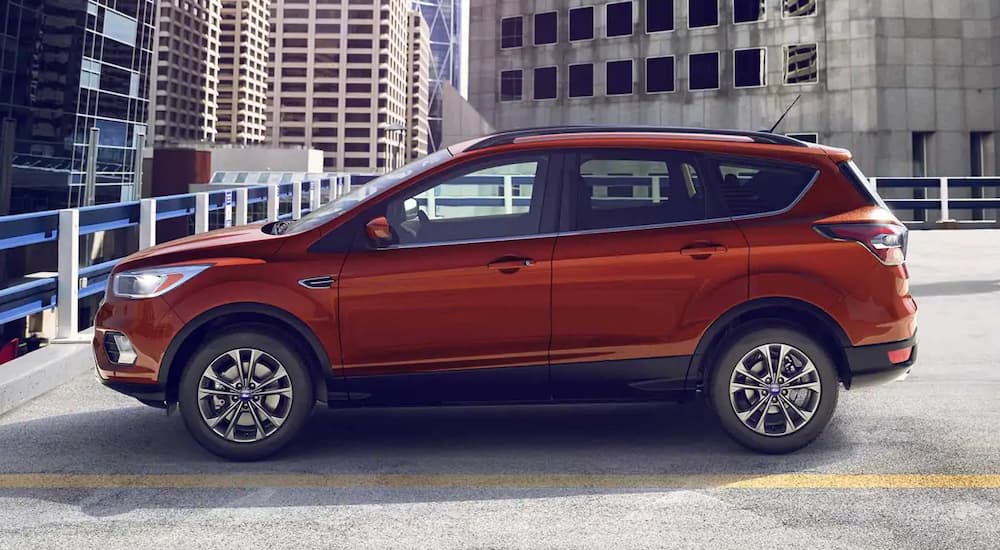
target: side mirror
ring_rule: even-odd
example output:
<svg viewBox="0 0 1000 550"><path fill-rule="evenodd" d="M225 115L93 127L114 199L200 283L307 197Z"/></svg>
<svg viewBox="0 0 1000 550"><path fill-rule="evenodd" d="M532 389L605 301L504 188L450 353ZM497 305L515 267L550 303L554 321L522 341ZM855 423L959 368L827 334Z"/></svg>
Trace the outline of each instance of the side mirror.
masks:
<svg viewBox="0 0 1000 550"><path fill-rule="evenodd" d="M380 216L369 221L366 225L366 231L368 238L376 244L379 244L391 241L392 237L392 232L388 221L386 217Z"/></svg>

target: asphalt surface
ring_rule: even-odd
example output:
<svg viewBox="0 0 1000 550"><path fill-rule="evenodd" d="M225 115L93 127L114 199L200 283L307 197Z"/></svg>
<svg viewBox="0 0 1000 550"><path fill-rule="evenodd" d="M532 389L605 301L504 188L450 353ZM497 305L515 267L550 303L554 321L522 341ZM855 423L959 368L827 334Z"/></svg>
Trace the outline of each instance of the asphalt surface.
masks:
<svg viewBox="0 0 1000 550"><path fill-rule="evenodd" d="M809 448L788 456L755 456L729 441L703 406L664 404L329 411L317 408L303 437L279 457L263 463L233 465L207 454L188 437L180 420L103 389L88 374L0 418L0 548L329 548L655 548L998 548L1000 526L1000 230L912 233L910 271L920 310L920 359L908 380L876 388L842 393L837 413L824 434Z"/></svg>

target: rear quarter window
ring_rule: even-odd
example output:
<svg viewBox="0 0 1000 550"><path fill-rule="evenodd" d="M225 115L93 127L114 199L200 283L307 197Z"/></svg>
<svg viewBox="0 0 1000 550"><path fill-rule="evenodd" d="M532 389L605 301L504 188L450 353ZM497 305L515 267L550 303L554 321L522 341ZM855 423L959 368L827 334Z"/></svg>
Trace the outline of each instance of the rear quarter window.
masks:
<svg viewBox="0 0 1000 550"><path fill-rule="evenodd" d="M738 159L709 159L714 167L718 171L719 193L732 216L740 216L770 213L782 211L793 205L812 183L819 171L815 168L801 165Z"/></svg>

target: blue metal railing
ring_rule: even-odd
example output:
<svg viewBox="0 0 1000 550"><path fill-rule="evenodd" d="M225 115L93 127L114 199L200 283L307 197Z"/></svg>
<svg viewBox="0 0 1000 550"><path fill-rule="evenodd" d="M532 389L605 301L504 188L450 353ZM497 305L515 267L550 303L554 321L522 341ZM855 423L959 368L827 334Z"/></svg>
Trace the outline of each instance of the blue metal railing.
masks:
<svg viewBox="0 0 1000 550"><path fill-rule="evenodd" d="M960 213L959 224L968 221L997 225L996 211L1000 209L1000 178L964 178L872 178L871 185L883 195L887 204L905 221L917 228L952 219L953 214ZM418 197L418 203L425 206L431 203L438 207L483 207L500 209L523 208L530 204L530 192L524 192L533 182L533 178L521 176L473 176L445 184L433 194L425 193ZM79 236L120 229L171 219L198 216L198 194L183 194L155 198L155 220L143 220L141 202L130 202L79 208ZM0 290L0 324L54 308L59 301L59 277L42 273L34 278L23 278L10 287ZM59 241L60 211L49 211L0 217L0 251ZM276 186L277 205L269 205L269 186L246 187L246 204L236 205L234 190L208 191L205 215L228 208L230 204L242 208L262 204L268 205L267 210L277 208L278 219L291 219L295 209L292 203L296 184L284 183ZM301 202L299 209L302 215L309 213L315 184L319 189L320 205L329 197L342 195L348 188L370 180L371 176L344 176L335 179L300 183ZM78 298L100 295L106 287L108 276L119 259L110 259L96 264L79 268ZM628 186L650 187L649 177L608 178L606 185L617 189L610 201L649 200L649 197L627 196ZM496 188L496 193L478 194L483 186ZM246 221L255 222L249 214ZM983 218L974 220L973 213Z"/></svg>

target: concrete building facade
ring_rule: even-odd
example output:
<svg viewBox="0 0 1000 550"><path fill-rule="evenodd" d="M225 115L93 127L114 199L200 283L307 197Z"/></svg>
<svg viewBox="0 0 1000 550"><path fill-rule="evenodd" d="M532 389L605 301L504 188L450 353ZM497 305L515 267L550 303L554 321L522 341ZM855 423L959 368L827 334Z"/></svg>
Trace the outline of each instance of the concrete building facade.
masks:
<svg viewBox="0 0 1000 550"><path fill-rule="evenodd" d="M222 0L160 0L157 17L156 60L153 67L152 110L152 145L159 147L186 141L216 141L219 76L219 59Z"/></svg>
<svg viewBox="0 0 1000 550"><path fill-rule="evenodd" d="M271 0L222 0L221 39L219 62L217 141L238 144L249 144L260 143L265 141L268 115L267 108L269 22Z"/></svg>
<svg viewBox="0 0 1000 550"><path fill-rule="evenodd" d="M272 13L273 37L270 53L269 110L274 114L269 124L268 136L274 144L282 146L308 146L324 151L326 169L330 171L373 172L400 165L404 158L406 130L415 126L410 119L410 3L404 0L274 0Z"/></svg>
<svg viewBox="0 0 1000 550"><path fill-rule="evenodd" d="M472 0L470 18L470 102L497 129L573 123L625 123L749 129L769 128L798 95L802 98L777 131L852 149L865 172L877 176L996 175L998 160L993 137L1000 119L1000 0L874 0L866 2L847 0L550 0L526 1Z"/></svg>

